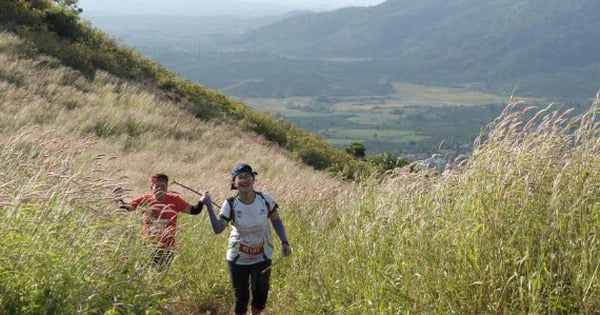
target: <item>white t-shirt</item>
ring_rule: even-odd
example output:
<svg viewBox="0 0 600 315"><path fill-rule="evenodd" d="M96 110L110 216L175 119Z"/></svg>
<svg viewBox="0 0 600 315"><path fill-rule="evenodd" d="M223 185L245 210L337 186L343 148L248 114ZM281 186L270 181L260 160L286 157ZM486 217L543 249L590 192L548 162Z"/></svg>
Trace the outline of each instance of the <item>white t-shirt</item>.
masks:
<svg viewBox="0 0 600 315"><path fill-rule="evenodd" d="M273 239L270 225L269 212L275 211L278 206L270 194L266 193L256 193L255 198L251 203L246 203L237 196L233 201L233 207L235 214L233 222L230 217L231 211L230 206L228 201L224 201L220 213L220 217L224 218L233 223L229 238L227 253L227 260L240 265L248 265L258 263L272 258L274 249L273 244Z"/></svg>

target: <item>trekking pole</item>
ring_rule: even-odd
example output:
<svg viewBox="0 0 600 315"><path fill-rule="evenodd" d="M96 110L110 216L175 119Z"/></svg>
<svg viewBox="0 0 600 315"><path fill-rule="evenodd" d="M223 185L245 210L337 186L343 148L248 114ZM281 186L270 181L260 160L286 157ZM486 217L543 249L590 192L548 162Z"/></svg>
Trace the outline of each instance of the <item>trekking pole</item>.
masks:
<svg viewBox="0 0 600 315"><path fill-rule="evenodd" d="M173 181L173 185L174 184L178 185L195 193L201 196L203 196L203 194L195 190L190 187L180 183L176 181ZM221 207L218 204L211 200L212 204L217 207Z"/></svg>
<svg viewBox="0 0 600 315"><path fill-rule="evenodd" d="M271 265L262 270L261 273L264 273L272 268L281 262L284 257L287 257L282 255L282 256L273 261ZM293 250L290 246L290 250L292 250L292 252L290 252L290 254L294 251Z"/></svg>
<svg viewBox="0 0 600 315"><path fill-rule="evenodd" d="M283 256L282 256L278 258L274 261L273 261L271 265L267 267L263 270L260 272L264 274L266 272L272 268L276 265L281 262L281 260L285 257Z"/></svg>

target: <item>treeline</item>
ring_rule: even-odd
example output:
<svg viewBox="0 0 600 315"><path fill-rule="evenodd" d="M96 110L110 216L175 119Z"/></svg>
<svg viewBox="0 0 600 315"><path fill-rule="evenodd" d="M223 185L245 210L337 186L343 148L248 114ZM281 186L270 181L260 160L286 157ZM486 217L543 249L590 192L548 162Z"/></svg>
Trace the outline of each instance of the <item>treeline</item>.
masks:
<svg viewBox="0 0 600 315"><path fill-rule="evenodd" d="M348 179L355 179L362 174L371 174L374 170L386 171L385 164L368 162L368 160L350 154L346 151L335 148L314 134L296 127L269 113L255 110L238 101L233 100L223 94L179 77L154 61L139 55L130 48L119 45L113 39L80 18L81 9L77 0L37 0L35 1L3 1L0 5L0 28L18 34L34 51L56 57L63 63L84 73L88 79L93 80L96 71L102 70L120 78L141 82L154 91L169 99L176 101L198 119L237 124L246 130L252 131L291 152L298 160L319 170L327 170L336 175Z"/></svg>

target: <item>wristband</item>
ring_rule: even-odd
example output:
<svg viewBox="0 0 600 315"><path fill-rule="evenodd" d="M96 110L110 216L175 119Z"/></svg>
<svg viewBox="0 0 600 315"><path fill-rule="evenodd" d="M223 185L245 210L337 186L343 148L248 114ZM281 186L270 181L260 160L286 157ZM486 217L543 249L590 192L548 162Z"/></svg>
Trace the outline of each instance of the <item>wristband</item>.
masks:
<svg viewBox="0 0 600 315"><path fill-rule="evenodd" d="M118 200L119 202L119 208L121 209L128 210L129 208L128 209L128 205L127 203L122 200L124 199L120 199Z"/></svg>
<svg viewBox="0 0 600 315"><path fill-rule="evenodd" d="M201 202L198 202L198 204L194 206L191 206L190 213L190 214L195 215L201 213L203 205Z"/></svg>

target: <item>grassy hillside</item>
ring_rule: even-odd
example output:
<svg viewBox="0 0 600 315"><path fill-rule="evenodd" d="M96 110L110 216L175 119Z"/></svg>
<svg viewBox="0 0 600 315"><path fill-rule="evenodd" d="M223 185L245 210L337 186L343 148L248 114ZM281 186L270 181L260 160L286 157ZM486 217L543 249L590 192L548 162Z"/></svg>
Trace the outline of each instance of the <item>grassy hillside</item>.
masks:
<svg viewBox="0 0 600 315"><path fill-rule="evenodd" d="M168 71L159 64L134 52L129 48L118 45L104 33L81 21L76 0L54 1L43 0L36 2L0 2L0 28L18 34L24 41L23 54L43 53L57 58L61 63L71 67L84 74L88 80L94 80L98 70L103 70L117 77L143 83L146 89L154 91L159 97L171 100L187 110L189 114L204 121L212 121L237 124L243 129L263 136L268 140L290 151L300 161L321 170L326 169L345 178L355 178L359 173L372 171L373 167L363 161L355 160L343 150L336 149L313 134L283 121L268 113L253 110L240 102L232 100L223 94L183 79ZM117 132L123 132L124 128L120 128Z"/></svg>
<svg viewBox="0 0 600 315"><path fill-rule="evenodd" d="M146 191L150 173L163 172L199 190L210 190L216 201L223 201L228 194L229 167L240 159L252 163L260 173L258 187L277 196L295 253L274 269L271 296L266 314L348 314L449 313L469 314L594 313L599 307L600 282L598 276L600 170L599 103L595 103L585 115L572 118L549 109L538 111L514 103L482 138L468 163L442 174L397 169L385 178L373 178L358 184L344 183L291 160L288 153L231 125L201 123L177 104L149 92L143 85L119 79L100 70L92 81L48 56L24 53L23 40L5 33L0 35L1 94L0 153L2 183L0 193L0 253L0 313L59 314L228 314L232 302L224 259L226 235L212 235L206 215L181 217L177 256L171 269L163 276L141 267L145 255L138 242L140 216L116 209L112 191L117 185L127 188L125 199ZM198 196L179 190L190 201Z"/></svg>

